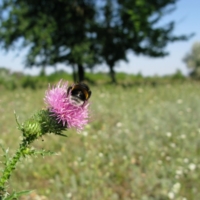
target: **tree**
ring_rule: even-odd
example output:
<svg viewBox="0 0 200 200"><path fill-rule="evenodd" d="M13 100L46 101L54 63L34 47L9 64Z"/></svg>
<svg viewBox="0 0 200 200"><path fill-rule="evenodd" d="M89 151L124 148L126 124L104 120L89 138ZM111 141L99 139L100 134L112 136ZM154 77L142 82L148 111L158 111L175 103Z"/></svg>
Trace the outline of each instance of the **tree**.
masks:
<svg viewBox="0 0 200 200"><path fill-rule="evenodd" d="M81 0L77 1L69 0L65 1L65 0L50 1L46 0L3 0L1 7L1 20L0 41L3 47L8 50L9 49L16 46L21 48L28 47L29 51L27 55L25 63L27 67L38 66L53 66L57 63L65 63L72 66L77 65L79 78L79 82L84 79L84 72L83 65L93 62L93 52L89 49L92 49L92 39L86 36L94 19L95 14L93 2L90 0Z"/></svg>
<svg viewBox="0 0 200 200"><path fill-rule="evenodd" d="M192 47L192 50L188 53L187 53L183 59L184 63L185 62L187 66L191 71L190 72L190 76L192 76L194 78L200 79L200 42L195 42Z"/></svg>
<svg viewBox="0 0 200 200"><path fill-rule="evenodd" d="M114 69L117 62L121 60L127 60L127 52L133 52L136 54L141 54L153 57L160 57L168 55L165 48L169 42L189 39L189 36L183 35L177 36L172 34L176 24L172 21L165 25L159 25L160 20L168 13L172 12L178 0L88 0L59 0L55 1L43 0L2 0L0 4L0 43L4 49L9 49L15 46L22 48L28 47L29 51L26 60L26 66L54 66L58 63L65 63L71 66L78 69L79 81L84 80L84 70L87 66L91 67L104 61L108 65L112 82L116 82Z"/></svg>
<svg viewBox="0 0 200 200"><path fill-rule="evenodd" d="M171 13L175 8L175 4L178 0L111 0L107 0L100 10L99 14L102 19L98 24L97 38L102 44L102 48L101 55L109 67L112 80L112 82L116 82L115 77L114 68L117 62L121 60L127 61L127 52L133 52L138 55L141 54L152 57L163 57L169 55L165 48L169 42L172 42L189 39L192 35L183 35L177 36L172 34L175 27L175 22L170 22L163 25L158 25L164 15Z"/></svg>

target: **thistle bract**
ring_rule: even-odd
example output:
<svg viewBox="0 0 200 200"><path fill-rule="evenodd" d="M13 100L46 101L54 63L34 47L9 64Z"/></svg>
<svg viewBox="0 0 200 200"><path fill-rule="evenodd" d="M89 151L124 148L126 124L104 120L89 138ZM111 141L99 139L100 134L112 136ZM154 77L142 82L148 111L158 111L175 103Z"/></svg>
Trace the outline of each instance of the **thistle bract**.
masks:
<svg viewBox="0 0 200 200"><path fill-rule="evenodd" d="M25 138L35 139L47 133L52 133L56 134L61 135L61 132L67 128L62 126L62 124L58 122L54 116L51 116L51 114L49 110L42 110L38 112L29 119L25 121L21 127L21 129Z"/></svg>

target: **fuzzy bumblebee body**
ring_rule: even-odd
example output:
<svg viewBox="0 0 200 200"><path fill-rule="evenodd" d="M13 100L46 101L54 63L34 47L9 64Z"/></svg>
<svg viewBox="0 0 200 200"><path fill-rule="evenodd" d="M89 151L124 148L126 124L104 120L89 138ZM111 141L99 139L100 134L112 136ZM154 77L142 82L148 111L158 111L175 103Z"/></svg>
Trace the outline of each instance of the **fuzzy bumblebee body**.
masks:
<svg viewBox="0 0 200 200"><path fill-rule="evenodd" d="M71 86L67 89L67 94L70 95L70 100L72 103L73 104L77 106L81 106L84 105L85 102L90 98L91 94L90 88L84 83L78 83L76 84L75 84Z"/></svg>

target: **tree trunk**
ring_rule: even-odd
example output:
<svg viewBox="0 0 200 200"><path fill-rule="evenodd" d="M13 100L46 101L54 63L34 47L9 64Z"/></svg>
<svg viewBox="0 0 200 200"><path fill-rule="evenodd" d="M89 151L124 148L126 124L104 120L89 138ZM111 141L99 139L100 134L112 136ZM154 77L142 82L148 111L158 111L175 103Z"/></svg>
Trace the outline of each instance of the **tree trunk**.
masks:
<svg viewBox="0 0 200 200"><path fill-rule="evenodd" d="M45 70L45 66L40 67L42 68L40 72L40 76L45 76L46 75Z"/></svg>
<svg viewBox="0 0 200 200"><path fill-rule="evenodd" d="M84 68L82 64L78 64L78 81L80 82L84 81L84 76L85 72L84 74Z"/></svg>
<svg viewBox="0 0 200 200"><path fill-rule="evenodd" d="M115 84L116 83L116 79L115 74L114 67L110 65L109 68L110 69L110 73L111 83Z"/></svg>
<svg viewBox="0 0 200 200"><path fill-rule="evenodd" d="M72 65L73 73L73 80L75 84L77 81L77 74L75 65Z"/></svg>

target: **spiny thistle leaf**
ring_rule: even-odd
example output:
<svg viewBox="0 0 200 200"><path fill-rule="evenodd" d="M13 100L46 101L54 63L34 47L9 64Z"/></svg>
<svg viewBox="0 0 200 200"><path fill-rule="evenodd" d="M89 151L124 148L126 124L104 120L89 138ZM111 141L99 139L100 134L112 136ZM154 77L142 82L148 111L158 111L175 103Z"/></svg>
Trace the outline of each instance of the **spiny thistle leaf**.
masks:
<svg viewBox="0 0 200 200"><path fill-rule="evenodd" d="M3 200L7 200L18 199L20 196L29 194L34 190L25 190L27 191L14 192L10 195L2 199ZM1 196L0 198L1 200Z"/></svg>

